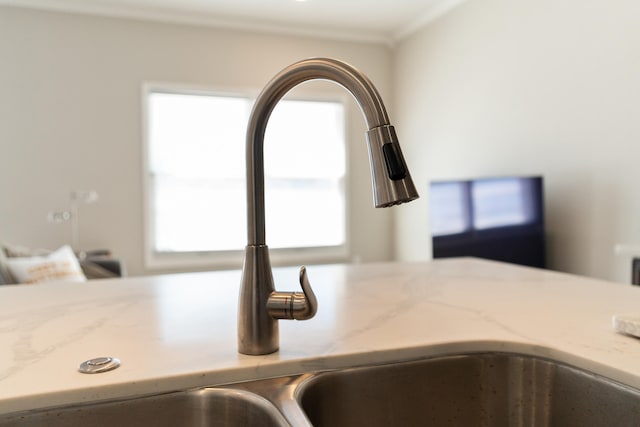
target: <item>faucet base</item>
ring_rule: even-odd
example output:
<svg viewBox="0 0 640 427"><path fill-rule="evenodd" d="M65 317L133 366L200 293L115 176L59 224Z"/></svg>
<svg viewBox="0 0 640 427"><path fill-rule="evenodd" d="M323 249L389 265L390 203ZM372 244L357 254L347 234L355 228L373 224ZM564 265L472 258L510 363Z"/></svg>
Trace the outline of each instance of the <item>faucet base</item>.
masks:
<svg viewBox="0 0 640 427"><path fill-rule="evenodd" d="M279 336L278 321L269 314L267 303L270 296L275 290L268 249L267 245L248 245L245 249L245 255L239 301L238 324L238 352L249 355L260 355L269 354L279 350Z"/></svg>

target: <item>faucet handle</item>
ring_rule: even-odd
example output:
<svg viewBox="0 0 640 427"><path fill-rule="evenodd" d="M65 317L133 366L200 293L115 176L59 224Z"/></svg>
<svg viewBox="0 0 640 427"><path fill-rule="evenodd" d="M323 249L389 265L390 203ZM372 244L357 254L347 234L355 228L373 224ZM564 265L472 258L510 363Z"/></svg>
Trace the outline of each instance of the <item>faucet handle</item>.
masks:
<svg viewBox="0 0 640 427"><path fill-rule="evenodd" d="M267 310L272 317L278 319L286 319L307 320L313 318L317 311L317 300L309 282L305 266L301 266L299 275L301 288L303 292L280 292L276 291L272 292L267 301Z"/></svg>
<svg viewBox="0 0 640 427"><path fill-rule="evenodd" d="M304 312L298 314L298 316L293 316L298 320L306 320L310 319L316 315L318 303L316 297L312 289L310 284L305 265L300 267L299 277L301 288L302 288L306 303Z"/></svg>

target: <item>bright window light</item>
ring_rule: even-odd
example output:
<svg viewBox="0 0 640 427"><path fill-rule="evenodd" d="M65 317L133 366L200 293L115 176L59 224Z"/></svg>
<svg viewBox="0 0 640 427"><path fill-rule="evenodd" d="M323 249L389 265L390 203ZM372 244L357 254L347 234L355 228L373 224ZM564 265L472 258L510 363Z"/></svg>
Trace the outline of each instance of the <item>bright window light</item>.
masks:
<svg viewBox="0 0 640 427"><path fill-rule="evenodd" d="M430 224L432 236L443 236L457 234L469 231L470 227L470 216L467 187L464 182L437 182L430 185Z"/></svg>
<svg viewBox="0 0 640 427"><path fill-rule="evenodd" d="M157 91L149 91L148 96L148 190L151 251L157 253L236 251L244 248L246 240L245 131L253 101L249 98ZM345 175L346 171L344 108L340 102L282 100L272 113L265 136L265 188L267 242L271 248L295 248L337 246L345 245L346 233Z"/></svg>
<svg viewBox="0 0 640 427"><path fill-rule="evenodd" d="M474 228L479 230L491 228L526 224L532 222L535 214L532 199L531 182L517 178L500 178L498 179L489 179L472 182L472 191L475 212L474 221Z"/></svg>

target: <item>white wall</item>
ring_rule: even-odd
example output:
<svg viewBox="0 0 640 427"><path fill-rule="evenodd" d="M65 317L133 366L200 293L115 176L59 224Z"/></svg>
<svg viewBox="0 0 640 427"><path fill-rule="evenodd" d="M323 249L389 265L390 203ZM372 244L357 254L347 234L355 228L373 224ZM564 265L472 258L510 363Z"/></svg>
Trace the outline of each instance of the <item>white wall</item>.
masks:
<svg viewBox="0 0 640 427"><path fill-rule="evenodd" d="M613 255L615 243L640 243L640 200L638 196L640 145L640 3L633 0L605 1L555 0L473 0L466 3L432 25L402 41L395 51L394 85L399 134L414 177L424 197L418 202L396 212L397 250L400 259L430 258L428 219L428 182L433 179L506 174L544 174L546 181L546 214L551 268L629 283L630 257Z"/></svg>
<svg viewBox="0 0 640 427"><path fill-rule="evenodd" d="M69 224L54 225L45 221L48 211L66 209L70 189L96 189L100 196L99 204L82 207L80 248L108 248L125 260L132 275L149 273L143 265L143 228L141 88L144 81L182 83L207 87L258 91L277 71L297 60L312 56L330 56L343 59L364 70L375 83L383 96L389 96L391 83L390 50L383 45L338 42L316 39L277 36L199 27L34 11L0 6L0 241L32 247L55 248L69 241ZM352 242L354 258L366 261L387 260L393 257L391 212L373 209L364 136L364 123L356 106L352 102L349 138ZM327 90L344 93L326 82Z"/></svg>
<svg viewBox="0 0 640 427"><path fill-rule="evenodd" d="M470 0L420 32L401 41L392 54L385 46L237 32L207 28L24 10L0 6L0 241L35 247L54 248L69 241L69 225L50 225L45 218L48 211L66 209L70 189L93 188L101 194L99 204L82 208L81 248L109 248L126 260L132 274L149 274L143 265L143 224L141 178L141 86L144 81L161 81L214 87L258 90L280 68L300 58L319 55L341 57L367 72L389 104L393 94L394 105L389 109L422 199L391 210L372 210L363 137L364 126L355 106L351 105L350 157L353 255L364 261L393 259L391 212L395 212L396 252L399 259L429 259L428 182L432 179L503 174L542 174L546 177L547 219L551 267L580 274L628 282L629 256L614 256L615 243L640 243L640 202L634 184L640 180L640 169L634 166L640 150L640 54L640 28L636 24L640 4L631 0L617 2Z"/></svg>

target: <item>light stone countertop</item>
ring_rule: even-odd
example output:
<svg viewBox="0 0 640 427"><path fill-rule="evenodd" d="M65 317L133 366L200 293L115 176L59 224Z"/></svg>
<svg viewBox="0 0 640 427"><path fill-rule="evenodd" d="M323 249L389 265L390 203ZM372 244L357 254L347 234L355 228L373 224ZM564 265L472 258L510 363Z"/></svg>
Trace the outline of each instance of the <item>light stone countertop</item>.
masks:
<svg viewBox="0 0 640 427"><path fill-rule="evenodd" d="M74 283L59 283L0 287L0 413L168 391L270 377L463 352L488 351L518 352L553 358L602 375L640 389L640 340L613 332L611 325L612 314L640 312L640 288L547 271L467 258L417 263L391 263L308 267L309 277L319 302L318 315L309 321L280 321L280 352L265 356L245 356L237 353L236 328L240 271L196 273ZM99 356L118 356L123 366L113 371L92 376L76 371L81 362ZM297 290L297 268L274 269L277 290Z"/></svg>

